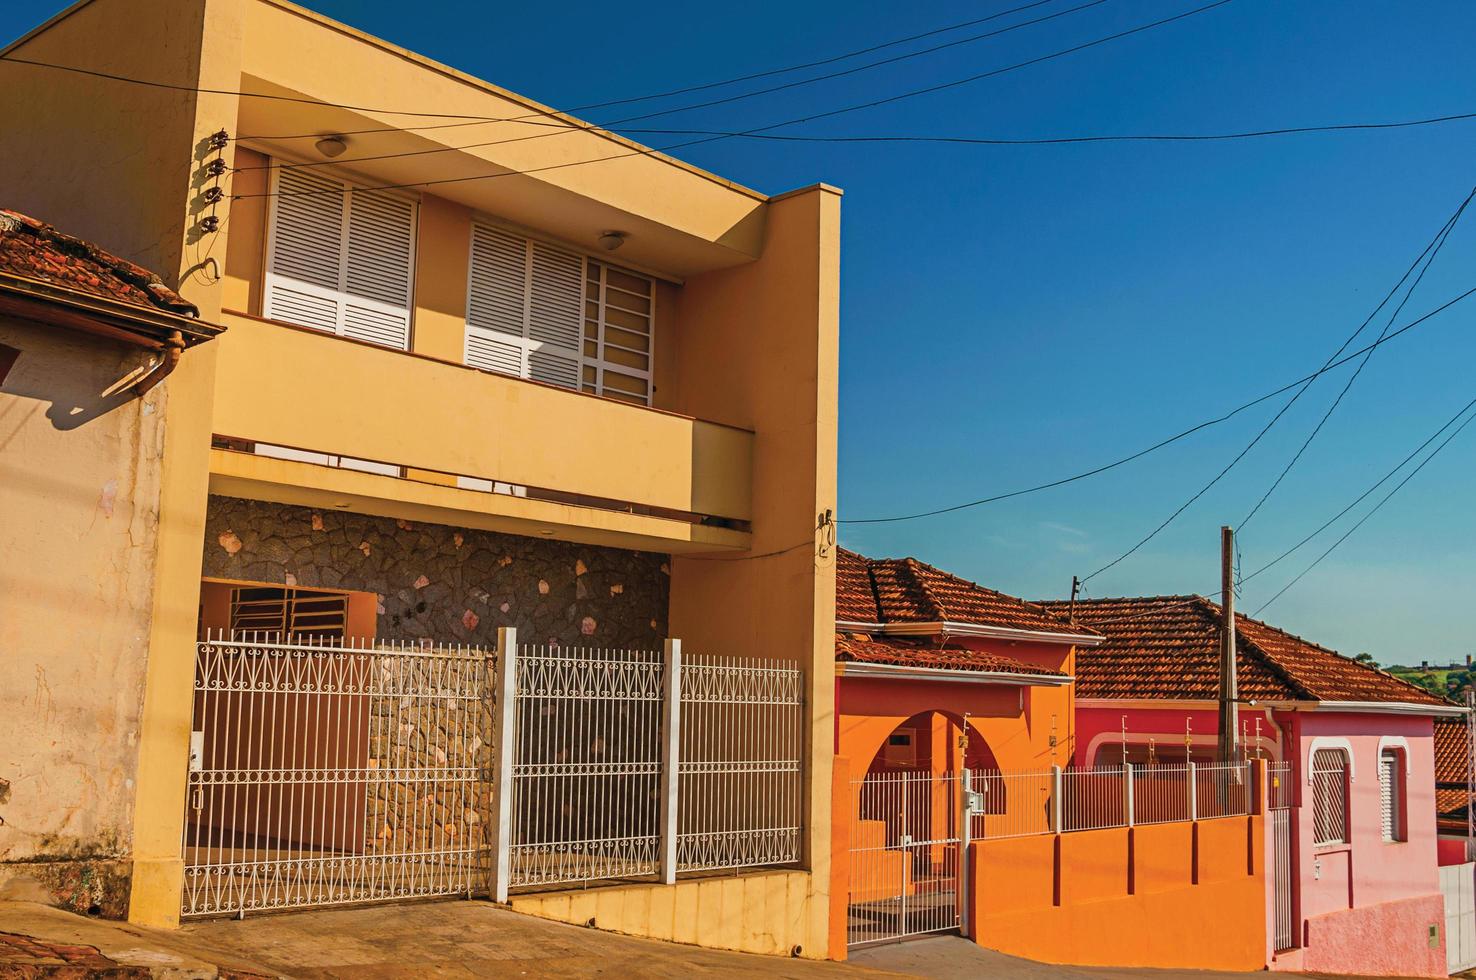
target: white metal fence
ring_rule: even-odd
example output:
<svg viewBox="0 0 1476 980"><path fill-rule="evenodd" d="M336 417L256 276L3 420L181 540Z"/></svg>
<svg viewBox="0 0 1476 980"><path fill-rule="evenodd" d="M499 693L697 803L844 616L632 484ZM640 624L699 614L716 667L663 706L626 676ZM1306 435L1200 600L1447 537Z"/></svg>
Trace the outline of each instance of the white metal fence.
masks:
<svg viewBox="0 0 1476 980"><path fill-rule="evenodd" d="M513 886L608 879L655 874L660 870L662 757L660 740L664 666L661 652L527 646L517 651L514 672L514 732L512 737L510 865L508 883Z"/></svg>
<svg viewBox="0 0 1476 980"><path fill-rule="evenodd" d="M800 860L803 730L803 675L796 665L708 656L684 657L680 663L680 755L678 763L678 822L675 868L679 871L791 863Z"/></svg>
<svg viewBox="0 0 1476 980"><path fill-rule="evenodd" d="M795 863L800 860L803 792L803 676L797 664L698 657L683 665L678 640L661 652L517 646L513 630L503 630L497 653L469 646L350 642L257 634L214 635L198 645L182 857L186 865L181 914L196 916L490 892L505 901L508 888L659 875L669 882L681 871Z"/></svg>
<svg viewBox="0 0 1476 980"><path fill-rule="evenodd" d="M1212 765L1118 765L1019 772L972 770L973 789L980 794L980 807L971 818L971 837L985 839L1117 828L1250 814L1253 801L1250 762Z"/></svg>
<svg viewBox="0 0 1476 980"><path fill-rule="evenodd" d="M668 640L663 651L587 650L518 646L515 631L502 629L499 644L499 695L508 709L499 722L513 736L500 738L499 771L505 771L511 790L496 817L511 843L498 857L492 893L503 901L512 887L653 876L669 882L681 871L791 864L800 861L803 793L803 675L797 663L699 656L684 660L679 640Z"/></svg>

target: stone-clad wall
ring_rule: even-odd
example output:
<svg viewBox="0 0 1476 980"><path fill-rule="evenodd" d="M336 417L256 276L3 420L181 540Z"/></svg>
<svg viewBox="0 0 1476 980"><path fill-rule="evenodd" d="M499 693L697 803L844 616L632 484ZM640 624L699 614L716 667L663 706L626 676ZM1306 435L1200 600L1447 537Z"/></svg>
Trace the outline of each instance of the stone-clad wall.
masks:
<svg viewBox="0 0 1476 980"><path fill-rule="evenodd" d="M474 643L493 647L498 626L516 626L522 642L625 648L657 649L666 635L669 586L668 556L609 548L217 496L210 498L202 575L211 577L379 594L378 639Z"/></svg>

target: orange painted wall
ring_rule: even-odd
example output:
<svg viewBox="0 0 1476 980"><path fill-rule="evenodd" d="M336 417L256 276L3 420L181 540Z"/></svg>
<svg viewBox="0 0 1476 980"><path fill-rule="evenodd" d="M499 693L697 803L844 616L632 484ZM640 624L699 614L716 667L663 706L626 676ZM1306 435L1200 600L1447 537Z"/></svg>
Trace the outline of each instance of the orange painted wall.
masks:
<svg viewBox="0 0 1476 980"><path fill-rule="evenodd" d="M836 756L833 761L832 776L831 869L830 907L827 956L833 960L845 960L847 955L847 932L850 867L849 856L853 801L850 790L850 762L845 756Z"/></svg>
<svg viewBox="0 0 1476 980"><path fill-rule="evenodd" d="M1014 955L1058 964L1237 970L1261 970L1265 963L1263 817L1252 816L1179 824L984 841L971 845L971 938L982 945Z"/></svg>

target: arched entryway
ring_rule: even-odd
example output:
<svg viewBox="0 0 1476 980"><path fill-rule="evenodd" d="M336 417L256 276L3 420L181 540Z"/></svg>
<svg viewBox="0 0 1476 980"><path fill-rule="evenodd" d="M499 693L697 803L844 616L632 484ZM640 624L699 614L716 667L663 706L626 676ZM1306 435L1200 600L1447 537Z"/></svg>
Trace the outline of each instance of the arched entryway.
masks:
<svg viewBox="0 0 1476 980"><path fill-rule="evenodd" d="M882 740L864 771L851 780L852 812L850 831L848 940L853 946L961 929L964 897L963 864L971 821L978 818L965 809L966 788L973 783L964 772L998 768L987 742L975 731L967 729L965 718L946 711L934 710L917 713L894 726ZM974 798L976 803L985 804L985 794Z"/></svg>

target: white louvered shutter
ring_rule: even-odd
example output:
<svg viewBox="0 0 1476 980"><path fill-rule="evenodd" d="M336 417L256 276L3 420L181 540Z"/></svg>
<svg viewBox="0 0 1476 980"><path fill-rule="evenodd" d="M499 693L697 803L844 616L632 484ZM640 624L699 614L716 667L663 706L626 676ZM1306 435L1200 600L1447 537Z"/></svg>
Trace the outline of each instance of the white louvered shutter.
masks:
<svg viewBox="0 0 1476 980"><path fill-rule="evenodd" d="M466 349L466 362L475 367L577 389L580 369L579 338L583 297L583 257L479 223L473 228L470 262Z"/></svg>
<svg viewBox="0 0 1476 980"><path fill-rule="evenodd" d="M415 205L410 201L379 192L352 192L342 181L303 169L284 168L277 170L263 312L268 317L401 349L408 348L415 233Z"/></svg>
<svg viewBox="0 0 1476 980"><path fill-rule="evenodd" d="M407 348L409 337L415 210L410 201L382 193L353 191L349 195L348 243L345 274L345 302L342 332L347 336L401 349Z"/></svg>
<svg viewBox="0 0 1476 980"><path fill-rule="evenodd" d="M1382 840L1393 842L1399 839L1399 807L1398 758L1397 753L1386 750L1380 755L1379 768L1381 815Z"/></svg>

